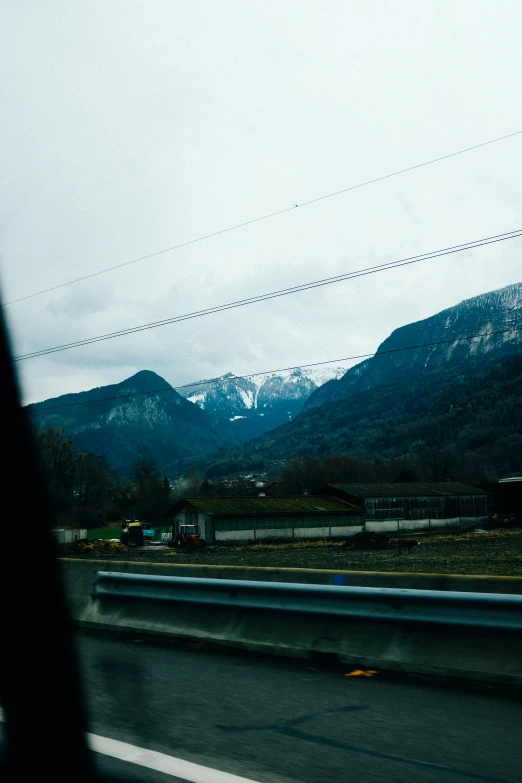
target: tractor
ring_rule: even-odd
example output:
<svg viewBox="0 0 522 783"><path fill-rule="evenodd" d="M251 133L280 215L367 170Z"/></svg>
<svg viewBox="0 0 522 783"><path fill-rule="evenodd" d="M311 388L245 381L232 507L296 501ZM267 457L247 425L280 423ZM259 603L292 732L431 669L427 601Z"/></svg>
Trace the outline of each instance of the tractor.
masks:
<svg viewBox="0 0 522 783"><path fill-rule="evenodd" d="M205 547L206 543L204 539L200 538L198 527L195 525L187 524L179 525L179 532L176 534L173 528L172 535L171 546L181 549L201 549Z"/></svg>

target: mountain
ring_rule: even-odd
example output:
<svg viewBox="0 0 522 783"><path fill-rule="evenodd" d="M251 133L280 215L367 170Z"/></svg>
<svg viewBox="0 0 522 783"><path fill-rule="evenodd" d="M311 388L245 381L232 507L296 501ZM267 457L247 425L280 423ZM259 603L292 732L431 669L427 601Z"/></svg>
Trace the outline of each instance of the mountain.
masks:
<svg viewBox="0 0 522 783"><path fill-rule="evenodd" d="M238 473L262 472L275 468L291 456L304 453L322 456L331 453L348 453L358 458L385 459L416 455L430 449L449 449L463 462L489 467L496 475L505 475L517 469L522 451L522 353L502 359L482 361L475 359L442 373L432 372L409 378L407 383L400 382L363 391L346 398L305 410L297 419L246 444L192 464L190 468L211 478Z"/></svg>
<svg viewBox="0 0 522 783"><path fill-rule="evenodd" d="M135 458L143 456L155 458L162 470L167 471L169 463L175 460L202 455L240 442L228 421L223 421L182 397L161 377L150 371L142 371L118 384L101 387L84 392L65 395L27 406L34 423L39 426L61 426L85 450L107 458L110 465L123 475L127 474ZM170 390L151 394L146 392L166 388Z"/></svg>
<svg viewBox="0 0 522 783"><path fill-rule="evenodd" d="M500 333L468 340L457 340L453 338L498 331L516 323L522 323L522 282L469 299L426 319L398 328L378 347L376 355L349 369L341 378L331 380L309 396L305 408L316 407L335 400L349 397L362 391L405 380L410 377L436 370L443 372L471 358L506 355L521 348L522 342L522 332ZM398 349L420 346L426 343L441 343L427 347L414 348L397 353L387 353Z"/></svg>
<svg viewBox="0 0 522 783"><path fill-rule="evenodd" d="M522 284L518 283L465 301L434 316L395 330L379 347L376 355L344 372L342 368L285 371L242 379L231 374L184 388L182 396L154 373L144 370L119 384L63 396L28 406L35 424L63 426L84 449L106 457L111 465L125 475L137 456L152 456L169 476L192 468L213 475L263 469L300 451L323 454L342 450L370 458L399 456L425 448L455 447L465 454L501 467L505 474L517 468L522 448L522 330L487 335L522 323ZM167 386L170 391L144 394ZM440 343L429 347L411 348L426 343ZM456 337L482 335L466 341Z"/></svg>
<svg viewBox="0 0 522 783"><path fill-rule="evenodd" d="M520 461L522 450L522 331L512 331L459 341L454 338L499 331L511 326L522 326L522 287L520 283L463 302L427 319L397 329L380 345L376 356L350 369L339 380L331 380L312 393L302 413L292 421L240 447L201 462L196 467L211 476L255 470L264 470L297 453L325 454L344 451L365 458L398 457L429 448L452 448L469 457L507 472ZM439 345L389 353L384 351L435 342Z"/></svg>
<svg viewBox="0 0 522 783"><path fill-rule="evenodd" d="M206 411L217 415L230 422L239 438L244 441L262 434L294 419L301 411L308 397L327 381L344 375L346 367L325 367L302 368L246 377L238 377L230 373L215 379L200 381L179 390L184 397Z"/></svg>

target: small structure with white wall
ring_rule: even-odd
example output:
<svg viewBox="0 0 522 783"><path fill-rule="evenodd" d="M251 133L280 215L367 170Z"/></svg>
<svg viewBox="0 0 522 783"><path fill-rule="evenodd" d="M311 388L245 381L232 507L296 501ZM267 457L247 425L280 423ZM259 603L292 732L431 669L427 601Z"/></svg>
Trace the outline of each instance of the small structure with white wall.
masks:
<svg viewBox="0 0 522 783"><path fill-rule="evenodd" d="M199 534L208 544L241 540L282 539L345 538L363 530L364 520L363 509L349 502L338 498L323 496L308 496L286 497L249 496L242 497L186 498L179 501L164 515L172 520L172 538L176 538L180 525L196 525L199 529Z"/></svg>
<svg viewBox="0 0 522 783"><path fill-rule="evenodd" d="M56 543L61 544L72 544L87 538L87 529L53 529L52 532L53 537Z"/></svg>

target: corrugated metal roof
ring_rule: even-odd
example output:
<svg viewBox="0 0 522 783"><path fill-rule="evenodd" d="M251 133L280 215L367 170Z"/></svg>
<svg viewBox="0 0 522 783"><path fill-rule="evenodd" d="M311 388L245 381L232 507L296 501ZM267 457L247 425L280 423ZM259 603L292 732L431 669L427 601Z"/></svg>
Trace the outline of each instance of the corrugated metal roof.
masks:
<svg viewBox="0 0 522 783"><path fill-rule="evenodd" d="M231 516L246 516L274 514L315 514L334 513L354 514L362 513L362 509L346 501L331 497L323 496L269 497L250 496L242 497L184 498L177 503L167 512L166 516L173 516L187 503L210 515Z"/></svg>
<svg viewBox="0 0 522 783"><path fill-rule="evenodd" d="M411 482L409 483L361 483L329 484L328 486L356 497L365 498L392 497L460 496L479 495L487 495L486 491L458 482L446 482L442 483L432 482Z"/></svg>

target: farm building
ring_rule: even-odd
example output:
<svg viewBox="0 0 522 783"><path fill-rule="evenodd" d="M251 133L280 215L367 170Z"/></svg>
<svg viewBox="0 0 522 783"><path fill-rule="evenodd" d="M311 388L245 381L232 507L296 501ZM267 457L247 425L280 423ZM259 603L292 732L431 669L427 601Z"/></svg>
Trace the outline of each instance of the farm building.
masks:
<svg viewBox="0 0 522 783"><path fill-rule="evenodd" d="M410 483L363 483L329 484L322 489L323 493L363 507L365 512L365 529L386 532L398 532L410 530L451 527L469 527L487 522L489 495L485 490L455 482L434 483L430 482L412 482Z"/></svg>
<svg viewBox="0 0 522 783"><path fill-rule="evenodd" d="M172 536L177 537L180 525L198 525L200 536L210 543L226 541L268 539L275 538L300 538L345 537L363 530L364 514L361 508L344 499L322 496L276 497L241 497L186 498L179 501L164 515L172 520Z"/></svg>

